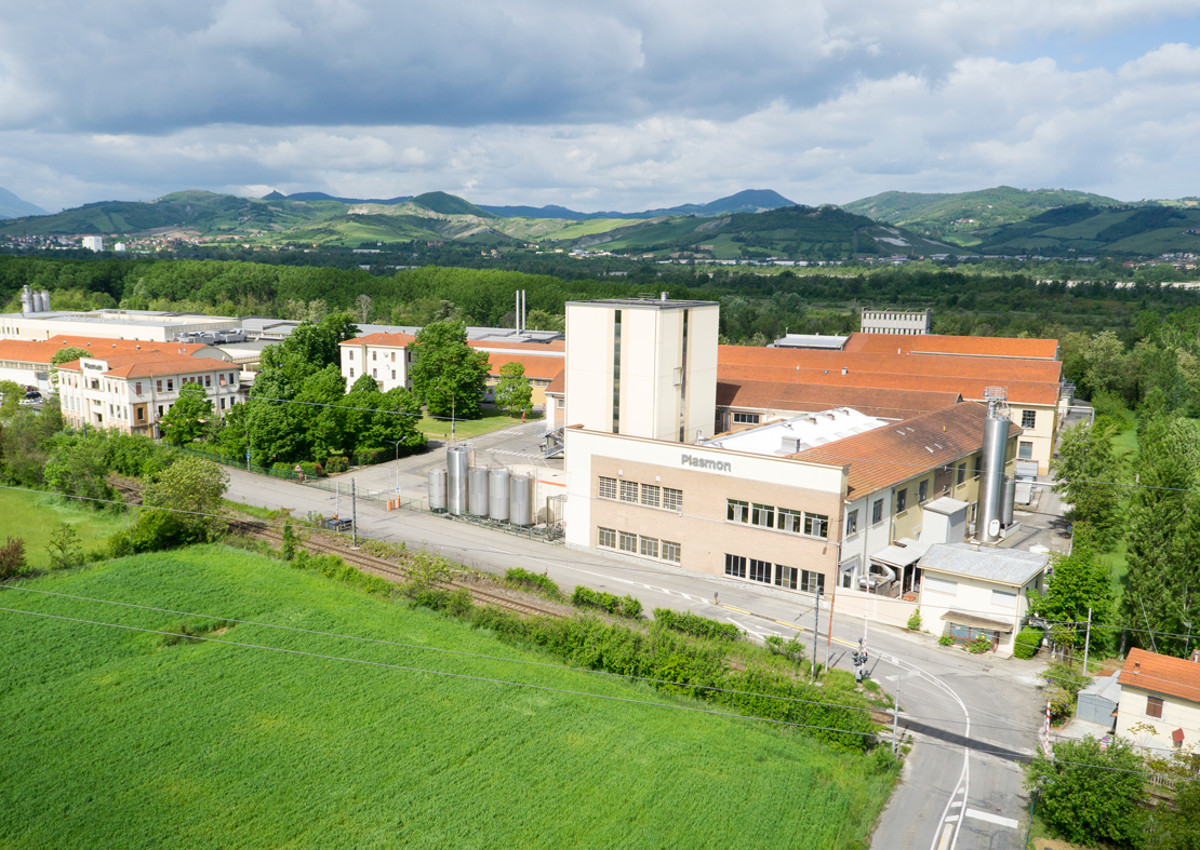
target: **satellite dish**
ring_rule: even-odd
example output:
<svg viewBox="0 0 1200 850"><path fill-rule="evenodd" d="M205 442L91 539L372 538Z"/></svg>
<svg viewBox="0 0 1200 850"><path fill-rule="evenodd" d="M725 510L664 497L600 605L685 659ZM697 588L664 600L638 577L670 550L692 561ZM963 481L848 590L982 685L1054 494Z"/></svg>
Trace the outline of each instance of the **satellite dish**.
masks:
<svg viewBox="0 0 1200 850"><path fill-rule="evenodd" d="M1000 533L1000 523L999 519L992 519L988 525L988 532L991 537L998 537Z"/></svg>

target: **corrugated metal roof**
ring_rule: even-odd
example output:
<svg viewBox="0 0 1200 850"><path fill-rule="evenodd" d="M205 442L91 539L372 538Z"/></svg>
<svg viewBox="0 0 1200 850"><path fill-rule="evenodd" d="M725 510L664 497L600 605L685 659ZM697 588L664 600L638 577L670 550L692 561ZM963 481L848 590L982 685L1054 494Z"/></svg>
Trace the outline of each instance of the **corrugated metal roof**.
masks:
<svg viewBox="0 0 1200 850"><path fill-rule="evenodd" d="M924 570L969 577L1019 587L1024 585L1044 570L1049 561L1049 555L992 547L982 547L977 544L961 543L933 544L920 561L920 567Z"/></svg>

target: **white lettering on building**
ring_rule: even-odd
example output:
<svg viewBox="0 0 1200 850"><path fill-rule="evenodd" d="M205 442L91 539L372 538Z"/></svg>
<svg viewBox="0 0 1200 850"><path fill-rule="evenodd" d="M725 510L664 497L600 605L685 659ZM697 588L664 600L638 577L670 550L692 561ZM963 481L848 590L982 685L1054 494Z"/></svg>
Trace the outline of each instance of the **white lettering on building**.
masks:
<svg viewBox="0 0 1200 850"><path fill-rule="evenodd" d="M681 455L681 465L692 468L705 469L721 472L732 473L732 464L728 461L720 461L691 455L686 453Z"/></svg>

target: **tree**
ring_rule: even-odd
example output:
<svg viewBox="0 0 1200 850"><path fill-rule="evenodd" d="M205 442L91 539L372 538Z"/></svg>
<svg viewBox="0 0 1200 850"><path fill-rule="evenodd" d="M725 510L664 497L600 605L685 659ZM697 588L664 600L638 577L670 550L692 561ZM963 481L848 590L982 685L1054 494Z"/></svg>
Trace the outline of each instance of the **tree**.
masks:
<svg viewBox="0 0 1200 850"><path fill-rule="evenodd" d="M52 366L56 366L86 357L92 357L92 352L85 348L69 346L60 349L52 356L51 361Z"/></svg>
<svg viewBox="0 0 1200 850"><path fill-rule="evenodd" d="M1025 788L1039 791L1041 818L1056 832L1069 842L1092 845L1101 842L1110 842L1119 846L1132 846L1142 834L1143 816L1139 805L1144 796L1142 763L1129 744L1119 739L1103 748L1095 738L1087 736L1081 740L1066 740L1053 745L1053 759L1040 754L1025 766Z"/></svg>
<svg viewBox="0 0 1200 850"><path fill-rule="evenodd" d="M1052 640L1061 646L1076 649L1083 647L1085 626L1079 625L1086 622L1091 609L1092 645L1105 647L1111 640L1111 632L1099 627L1110 622L1112 609L1112 589L1107 569L1099 563L1091 547L1087 527L1077 530L1072 552L1068 555L1055 557L1052 574L1044 593L1030 591L1030 610L1038 616L1051 621L1050 628Z"/></svg>
<svg viewBox="0 0 1200 850"><path fill-rule="evenodd" d="M372 303L371 297L365 294L360 294L356 300L356 305L359 321L363 323L367 322L371 315Z"/></svg>
<svg viewBox="0 0 1200 850"><path fill-rule="evenodd" d="M212 540L224 530L222 501L228 482L228 475L220 466L201 458L184 456L162 472L158 480L146 486L143 492L143 504L150 508L171 509L144 512L138 523L142 530L153 529L161 545L136 548L159 548L163 545L169 545Z"/></svg>
<svg viewBox="0 0 1200 850"><path fill-rule="evenodd" d="M1114 425L1097 422L1093 424L1081 423L1063 434L1057 456L1051 464L1056 479L1053 490L1064 495L1065 500L1071 505L1070 516L1073 522L1088 523L1092 528L1099 546L1106 549L1114 543L1117 537L1120 518L1120 488L1117 483L1120 472L1120 461L1113 449Z"/></svg>
<svg viewBox="0 0 1200 850"><path fill-rule="evenodd" d="M46 484L58 493L84 500L91 507L99 509L107 506L107 501L112 498L113 492L107 481L109 466L104 438L81 434L64 433L56 439L44 467L44 479Z"/></svg>
<svg viewBox="0 0 1200 850"><path fill-rule="evenodd" d="M47 547L47 552L52 568L59 569L73 567L83 562L84 556L82 547L77 533L72 526L64 522L57 526L51 534Z"/></svg>
<svg viewBox="0 0 1200 850"><path fill-rule="evenodd" d="M489 359L486 352L477 351L466 344L466 326L457 320L428 324L417 335L412 347L414 358L410 373L414 393L434 416L453 416L460 419L478 419L482 414L480 400L485 388Z"/></svg>
<svg viewBox="0 0 1200 850"><path fill-rule="evenodd" d="M164 438L170 444L180 446L191 443L197 438L203 435L213 418L213 405L204 388L197 382L189 382L180 389L179 397L159 422Z"/></svg>
<svg viewBox="0 0 1200 850"><path fill-rule="evenodd" d="M525 377L524 367L520 362L511 361L500 368L499 380L495 388L495 404L511 416L525 415L532 411L532 390L529 379Z"/></svg>
<svg viewBox="0 0 1200 850"><path fill-rule="evenodd" d="M1200 846L1200 783L1189 777L1177 782L1174 809L1161 804L1156 806L1148 824L1146 850L1197 850Z"/></svg>

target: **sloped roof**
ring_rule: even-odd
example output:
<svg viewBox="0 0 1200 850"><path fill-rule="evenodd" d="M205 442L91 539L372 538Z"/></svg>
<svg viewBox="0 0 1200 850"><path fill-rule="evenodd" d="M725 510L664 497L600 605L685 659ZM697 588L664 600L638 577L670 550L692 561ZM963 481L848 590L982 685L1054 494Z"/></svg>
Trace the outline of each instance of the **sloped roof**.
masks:
<svg viewBox="0 0 1200 850"><path fill-rule="evenodd" d="M554 377L549 385L545 389L545 394L565 394L565 369L561 369Z"/></svg>
<svg viewBox="0 0 1200 850"><path fill-rule="evenodd" d="M743 380L718 380L716 396L718 407L731 407L764 411L815 412L838 407L851 407L867 415L890 419L904 419L954 404L962 399L957 392L869 388L864 387Z"/></svg>
<svg viewBox="0 0 1200 850"><path fill-rule="evenodd" d="M924 570L963 576L1019 587L1023 586L1044 570L1049 561L1049 555L960 542L932 544L920 560L920 566Z"/></svg>
<svg viewBox="0 0 1200 850"><path fill-rule="evenodd" d="M1143 690L1177 697L1200 704L1200 663L1150 652L1137 648L1132 648L1119 675L1121 686L1132 686Z"/></svg>
<svg viewBox="0 0 1200 850"><path fill-rule="evenodd" d="M235 370L239 368L230 361L174 354L167 354L157 351L141 351L112 354L97 353L94 358L106 361L110 369L101 374L105 377L125 379L152 377L164 375L178 375ZM79 372L83 371L79 359L60 365L60 370Z"/></svg>
<svg viewBox="0 0 1200 850"><path fill-rule="evenodd" d="M56 351L67 348L80 348L94 352L96 356L104 357L116 353L143 351L168 352L190 356L211 347L203 344L133 340L120 340L67 335L59 335L43 340L0 340L0 360L7 360L49 365Z"/></svg>
<svg viewBox="0 0 1200 850"><path fill-rule="evenodd" d="M416 340L414 335L398 332L396 333L374 333L342 341L338 345L355 346L406 347Z"/></svg>
<svg viewBox="0 0 1200 850"><path fill-rule="evenodd" d="M973 402L964 402L797 453L792 458L818 463L848 466L848 498L856 498L906 480L936 467L952 463L982 448L986 406ZM1022 430L1010 422L1009 435L1018 433Z"/></svg>
<svg viewBox="0 0 1200 850"><path fill-rule="evenodd" d="M558 374L563 371L563 362L561 358L549 356L538 356L521 353L511 353L485 352L489 359L489 375L498 375L501 367L511 362L517 362L524 366L526 378L533 378L550 381Z"/></svg>
<svg viewBox="0 0 1200 850"><path fill-rule="evenodd" d="M1025 358L1053 360L1057 358L1059 345L1058 340L1052 339L927 335L906 335L853 333L845 346L845 350L877 353L894 352L898 347L906 353L944 354L980 357Z"/></svg>

